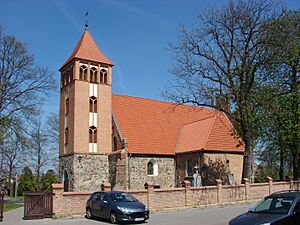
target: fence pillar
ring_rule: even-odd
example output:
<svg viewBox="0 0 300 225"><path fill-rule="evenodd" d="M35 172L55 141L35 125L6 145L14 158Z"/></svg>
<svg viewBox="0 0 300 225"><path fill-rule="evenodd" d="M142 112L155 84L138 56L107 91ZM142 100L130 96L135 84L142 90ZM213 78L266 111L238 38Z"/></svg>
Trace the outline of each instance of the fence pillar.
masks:
<svg viewBox="0 0 300 225"><path fill-rule="evenodd" d="M147 207L150 211L150 207L154 208L153 207L151 203L150 205L151 197L149 196L153 195L154 191L154 183L150 182L146 182L145 185L144 185L147 190Z"/></svg>
<svg viewBox="0 0 300 225"><path fill-rule="evenodd" d="M216 179L217 185L217 200L218 204L222 203L223 199L222 192L222 181L220 179Z"/></svg>
<svg viewBox="0 0 300 225"><path fill-rule="evenodd" d="M188 196L187 198L188 195L187 194L190 190L191 186L191 182L189 181L183 181L183 183L182 184L185 189L185 206L189 205L188 204L188 198L187 200Z"/></svg>
<svg viewBox="0 0 300 225"><path fill-rule="evenodd" d="M269 183L269 194L272 194L273 192L273 178L272 178L268 176L267 178Z"/></svg>
<svg viewBox="0 0 300 225"><path fill-rule="evenodd" d="M101 190L104 191L111 191L111 184L109 183L103 183L101 186Z"/></svg>
<svg viewBox="0 0 300 225"><path fill-rule="evenodd" d="M250 193L250 189L249 191L250 187L249 180L248 178L243 178L243 179L245 186L245 199L246 201L250 199L250 195L249 197Z"/></svg>

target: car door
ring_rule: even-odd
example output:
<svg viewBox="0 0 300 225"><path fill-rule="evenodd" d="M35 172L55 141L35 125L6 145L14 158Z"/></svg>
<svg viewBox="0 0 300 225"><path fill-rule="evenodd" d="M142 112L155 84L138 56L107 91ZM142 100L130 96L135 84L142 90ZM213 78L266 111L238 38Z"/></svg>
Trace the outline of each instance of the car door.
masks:
<svg viewBox="0 0 300 225"><path fill-rule="evenodd" d="M100 193L95 193L92 198L91 203L91 207L93 215L96 216L101 217L101 203L102 195L104 194Z"/></svg>
<svg viewBox="0 0 300 225"><path fill-rule="evenodd" d="M106 219L110 218L111 204L110 199L108 193L103 193L102 200L101 198L100 211L101 217L106 218Z"/></svg>

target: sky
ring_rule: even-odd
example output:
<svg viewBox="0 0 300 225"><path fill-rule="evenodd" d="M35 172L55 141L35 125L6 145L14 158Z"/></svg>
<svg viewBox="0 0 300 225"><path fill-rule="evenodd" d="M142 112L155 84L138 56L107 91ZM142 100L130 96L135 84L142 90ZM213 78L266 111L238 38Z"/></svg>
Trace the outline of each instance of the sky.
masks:
<svg viewBox="0 0 300 225"><path fill-rule="evenodd" d="M89 30L101 51L113 62L113 93L156 99L162 99L161 93L168 84L172 77L169 71L173 63L168 47L170 43L175 43L178 39L178 29L181 24L188 26L195 25L197 21L197 16L210 7L221 7L228 1L222 0L80 0L0 0L0 24L4 26L6 33L13 35L19 40L26 43L30 53L34 55L37 65L46 66L54 73L58 84L60 80L60 74L58 70L71 54L84 31L84 27L86 19L85 15L88 11L88 20ZM57 113L59 109L59 89L56 93L52 93L45 103L44 108L45 115L51 112ZM290 9L300 9L300 0L285 0L286 6Z"/></svg>

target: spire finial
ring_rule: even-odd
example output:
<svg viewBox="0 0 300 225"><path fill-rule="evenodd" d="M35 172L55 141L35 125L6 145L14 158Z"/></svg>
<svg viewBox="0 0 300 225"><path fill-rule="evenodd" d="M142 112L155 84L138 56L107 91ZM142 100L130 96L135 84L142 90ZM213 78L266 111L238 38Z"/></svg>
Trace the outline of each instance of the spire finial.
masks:
<svg viewBox="0 0 300 225"><path fill-rule="evenodd" d="M86 17L85 30L89 29L88 28L88 12L86 12L85 17Z"/></svg>

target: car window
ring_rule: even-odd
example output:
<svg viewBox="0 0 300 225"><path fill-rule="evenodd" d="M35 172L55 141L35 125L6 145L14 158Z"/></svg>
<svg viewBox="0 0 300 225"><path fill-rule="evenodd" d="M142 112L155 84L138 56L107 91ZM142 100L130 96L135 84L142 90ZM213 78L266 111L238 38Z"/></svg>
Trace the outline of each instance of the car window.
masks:
<svg viewBox="0 0 300 225"><path fill-rule="evenodd" d="M102 201L103 203L104 201L108 202L109 200L108 194L103 194Z"/></svg>
<svg viewBox="0 0 300 225"><path fill-rule="evenodd" d="M102 193L97 193L92 196L92 200L95 200L100 201L102 196Z"/></svg>
<svg viewBox="0 0 300 225"><path fill-rule="evenodd" d="M295 198L291 197L275 197L271 196L273 197L268 197L266 198L251 209L250 212L261 213L271 213L284 214L288 213Z"/></svg>
<svg viewBox="0 0 300 225"><path fill-rule="evenodd" d="M137 200L136 198L131 195L130 194L121 192L116 192L118 193L112 193L111 196L110 195L112 201L117 202L136 202Z"/></svg>
<svg viewBox="0 0 300 225"><path fill-rule="evenodd" d="M259 204L253 209L250 211L256 211L256 212L260 211L264 211L270 209L271 203L272 203L272 199L271 198L267 198L269 199L266 199Z"/></svg>

